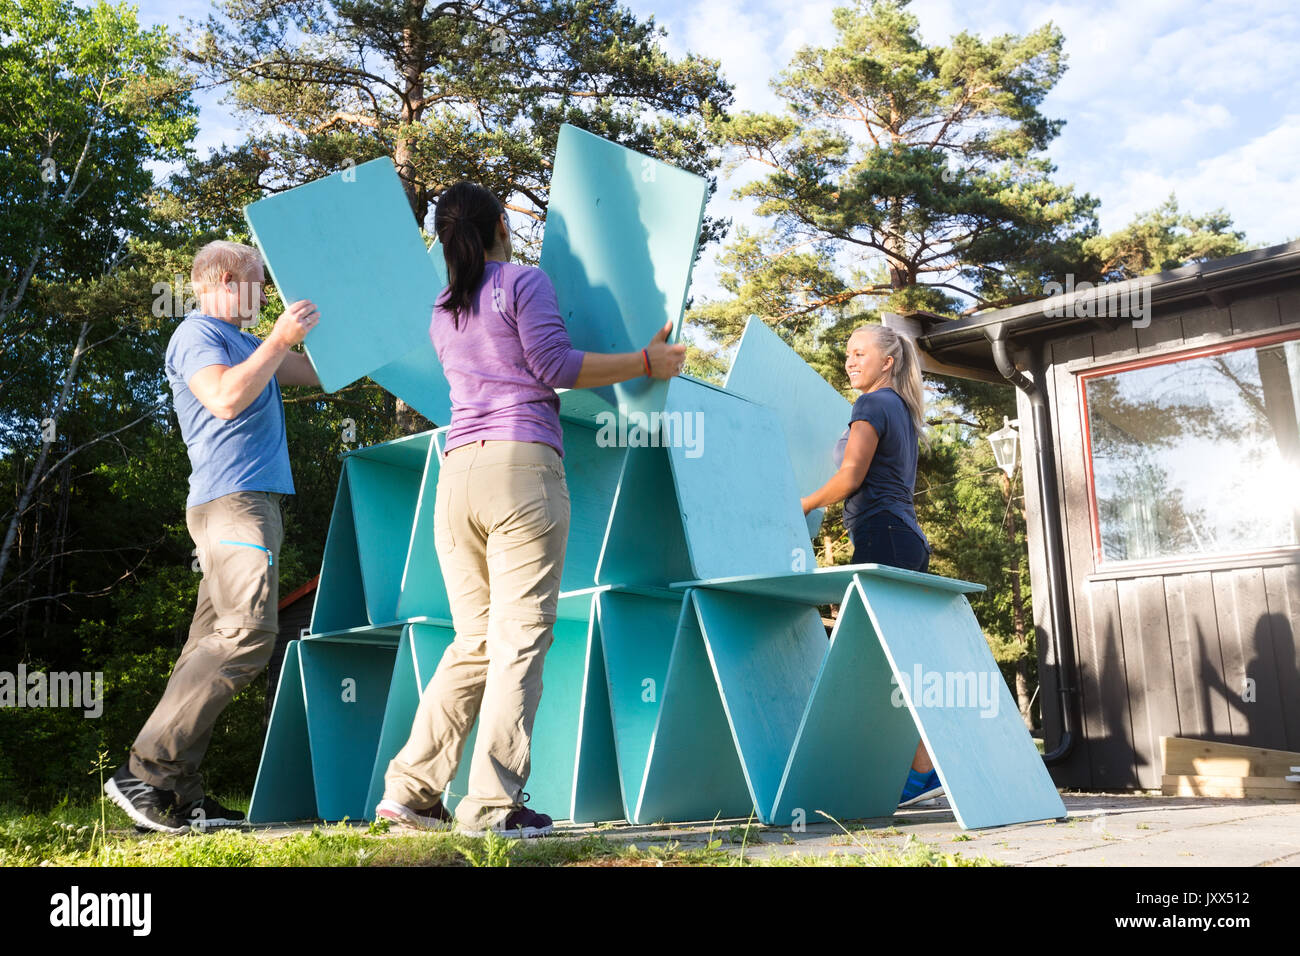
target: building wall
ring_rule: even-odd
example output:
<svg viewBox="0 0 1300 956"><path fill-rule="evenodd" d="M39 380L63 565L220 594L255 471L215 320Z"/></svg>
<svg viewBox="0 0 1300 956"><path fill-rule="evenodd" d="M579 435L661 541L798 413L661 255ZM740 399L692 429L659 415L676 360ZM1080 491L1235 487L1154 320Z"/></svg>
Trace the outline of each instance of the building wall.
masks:
<svg viewBox="0 0 1300 956"><path fill-rule="evenodd" d="M1095 561L1078 382L1079 372L1120 361L1275 332L1300 329L1300 287L1293 283L1242 293L1224 309L1203 305L1155 313L1148 328L1136 329L1129 324L1040 346L1053 425L1063 525L1083 735L1069 761L1052 769L1059 786L1088 789L1159 788L1161 781L1159 737L1170 735L1300 751L1300 557L1295 552L1266 558L1170 561L1144 571L1099 569ZM1019 415L1022 422L1034 616L1040 657L1041 699L1046 727L1060 727L1056 667L1052 659L1043 537L1027 398L1019 393ZM1247 677L1254 679L1254 701L1242 699Z"/></svg>

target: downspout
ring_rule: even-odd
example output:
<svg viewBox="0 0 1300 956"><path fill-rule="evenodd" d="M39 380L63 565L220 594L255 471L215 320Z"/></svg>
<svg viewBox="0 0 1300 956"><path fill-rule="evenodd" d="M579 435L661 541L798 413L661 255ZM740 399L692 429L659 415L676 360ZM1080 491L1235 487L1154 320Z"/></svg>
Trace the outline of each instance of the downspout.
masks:
<svg viewBox="0 0 1300 956"><path fill-rule="evenodd" d="M1048 766L1063 762L1070 755L1078 738L1077 669L1074 657L1064 556L1064 538L1058 505L1059 496L1049 409L1046 398L1036 381L1042 381L1043 372L1040 367L1033 367L1034 380L1027 378L1015 365L1009 354L1004 321L985 329L998 371L1026 396L1032 409L1040 511L1044 528L1048 585L1048 599L1054 659L1057 665L1057 685L1061 718L1061 734L1057 747L1042 757Z"/></svg>

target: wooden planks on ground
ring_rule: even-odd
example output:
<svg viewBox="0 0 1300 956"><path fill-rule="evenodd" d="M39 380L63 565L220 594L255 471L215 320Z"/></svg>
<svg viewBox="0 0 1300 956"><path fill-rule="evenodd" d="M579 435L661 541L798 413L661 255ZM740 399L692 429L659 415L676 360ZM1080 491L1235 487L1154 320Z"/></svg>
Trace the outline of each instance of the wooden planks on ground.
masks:
<svg viewBox="0 0 1300 956"><path fill-rule="evenodd" d="M1164 775L1196 775L1246 777L1285 777L1293 766L1300 765L1300 753L1177 737L1163 737L1160 742Z"/></svg>
<svg viewBox="0 0 1300 956"><path fill-rule="evenodd" d="M1262 798L1300 800L1300 783L1294 780L1295 768L1300 766L1300 753L1216 742L1173 737L1161 737L1161 749L1163 769L1162 790L1166 795L1232 798Z"/></svg>
<svg viewBox="0 0 1300 956"><path fill-rule="evenodd" d="M1284 778L1268 777L1232 777L1197 775L1163 775L1162 780L1162 793L1171 796L1193 796L1217 798L1264 798L1300 801L1300 783L1289 783Z"/></svg>

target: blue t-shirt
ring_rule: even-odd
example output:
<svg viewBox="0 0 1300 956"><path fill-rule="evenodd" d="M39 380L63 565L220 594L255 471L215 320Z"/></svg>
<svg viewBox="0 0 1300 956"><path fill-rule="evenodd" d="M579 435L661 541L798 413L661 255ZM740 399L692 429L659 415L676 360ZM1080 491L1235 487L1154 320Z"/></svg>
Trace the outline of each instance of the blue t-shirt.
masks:
<svg viewBox="0 0 1300 956"><path fill-rule="evenodd" d="M173 391L174 405L191 463L190 489L186 507L192 507L236 491L294 492L288 455L284 413L278 383L274 377L249 406L233 419L223 420L212 414L188 388L188 382L199 369L217 364L232 367L250 358L262 340L228 322L192 312L175 329L166 352L166 374Z"/></svg>
<svg viewBox="0 0 1300 956"><path fill-rule="evenodd" d="M872 425L878 435L878 444L862 485L844 501L843 522L847 530L871 516L884 512L895 516L920 536L930 551L930 545L916 518L914 503L914 490L918 456L918 438L906 403L892 388L884 387L858 396L852 408L850 422L865 421ZM847 429L836 445L837 468L842 462L849 434Z"/></svg>

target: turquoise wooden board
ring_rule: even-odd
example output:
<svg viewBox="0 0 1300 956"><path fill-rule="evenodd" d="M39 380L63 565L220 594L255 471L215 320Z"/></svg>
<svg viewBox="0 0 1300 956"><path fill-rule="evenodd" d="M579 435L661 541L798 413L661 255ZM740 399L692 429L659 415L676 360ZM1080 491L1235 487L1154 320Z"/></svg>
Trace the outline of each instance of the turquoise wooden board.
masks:
<svg viewBox="0 0 1300 956"><path fill-rule="evenodd" d="M772 823L772 810L803 713L826 651L827 637L816 607L703 590L689 591L748 786L761 821Z"/></svg>
<svg viewBox="0 0 1300 956"><path fill-rule="evenodd" d="M595 586L575 591L561 591L557 605L557 618L581 621L587 621L591 610L591 604L595 594L607 588L600 586Z"/></svg>
<svg viewBox="0 0 1300 956"><path fill-rule="evenodd" d="M818 490L838 470L833 451L840 437L848 427L852 405L773 330L759 318L751 316L747 323L725 383L728 390L770 408L779 420L795 474L799 494L804 497ZM825 509L816 509L809 517L809 537L816 535Z"/></svg>
<svg viewBox="0 0 1300 956"><path fill-rule="evenodd" d="M856 588L851 584L843 597L835 628L800 723L771 816L777 826L795 822L825 822L819 811L841 821L891 815L895 810L920 737L909 711L891 704L892 671Z"/></svg>
<svg viewBox="0 0 1300 956"><path fill-rule="evenodd" d="M678 336L707 196L706 180L566 124L560 130L551 180L540 265L554 283L560 309L575 349L603 352L624 352L642 349L663 325L673 322L672 342ZM613 403L644 410L662 408L667 384L645 377L594 391Z"/></svg>
<svg viewBox="0 0 1300 956"><path fill-rule="evenodd" d="M535 720L531 749L531 772L524 789L530 794L529 808L561 820L571 807L576 756L575 744L583 699L583 683L587 653L588 622L560 619L555 622L553 643L547 654L543 672L544 689Z"/></svg>
<svg viewBox="0 0 1300 956"><path fill-rule="evenodd" d="M570 818L573 822L584 823L624 819L626 814L622 802L598 614L590 615L577 740Z"/></svg>
<svg viewBox="0 0 1300 956"><path fill-rule="evenodd" d="M657 721L670 658L682 607L682 596L675 594L667 600L620 592L606 592L598 595L597 602L603 653L621 789L626 816L630 818L635 811L651 741Z"/></svg>
<svg viewBox="0 0 1300 956"><path fill-rule="evenodd" d="M405 627L398 647L366 802L367 812L366 819L373 819L374 809L383 796L384 779L389 763L408 740L423 688L431 677L441 655L454 636L454 631L448 627L415 624ZM448 788L458 793L464 793L467 777L467 771L458 786L454 783ZM444 805L455 806L450 794L444 794ZM472 748L474 735L471 731L466 747Z"/></svg>
<svg viewBox="0 0 1300 956"><path fill-rule="evenodd" d="M325 390L333 392L405 356L426 334L440 285L391 159L380 158L253 203L243 210L251 230L266 259L268 269L285 302L308 298L320 309L320 323L306 338L305 346Z"/></svg>
<svg viewBox="0 0 1300 956"><path fill-rule="evenodd" d="M451 611L434 539L434 507L441 456L436 440L431 440L428 447L418 493L396 609L398 618L421 616L450 619Z"/></svg>
<svg viewBox="0 0 1300 956"><path fill-rule="evenodd" d="M569 493L571 518L561 585L563 591L577 590L593 586L597 579L596 571L609 521L609 517L623 465L626 450L615 447L601 447L597 442L597 433L592 429L573 422L562 422L563 440L565 452L564 466Z"/></svg>
<svg viewBox="0 0 1300 956"><path fill-rule="evenodd" d="M560 416L562 421L571 421L592 428L598 427L602 414L616 413L616 408L603 396L590 389L555 389L560 398Z"/></svg>
<svg viewBox="0 0 1300 956"><path fill-rule="evenodd" d="M702 580L678 581L671 584L673 589L703 588L804 603L821 605L838 603L857 574L915 583L922 586L961 593L971 593L985 590L984 585L877 564L830 566L807 571L768 575L739 575Z"/></svg>
<svg viewBox="0 0 1300 956"><path fill-rule="evenodd" d="M693 605L687 600L682 609L637 807L630 821L641 825L661 821L685 821L748 817L755 807L737 753Z"/></svg>
<svg viewBox="0 0 1300 956"><path fill-rule="evenodd" d="M393 394L401 398L435 424L446 426L451 420L450 387L432 344L428 329L433 318L431 314L425 318L423 337L411 342L405 352L393 361L370 373L370 378ZM439 293L447 284L447 275L442 246L435 241L428 251Z"/></svg>
<svg viewBox="0 0 1300 956"><path fill-rule="evenodd" d="M300 639L306 643L373 644L383 646L396 647L400 641L405 622L386 622L385 624L346 629L318 634L310 633Z"/></svg>
<svg viewBox="0 0 1300 956"><path fill-rule="evenodd" d="M349 645L317 642L301 643L299 647L318 816L326 821L367 818L372 809L365 804L375 759L395 658L394 648L364 644Z"/></svg>
<svg viewBox="0 0 1300 956"><path fill-rule="evenodd" d="M409 435L378 444L356 448L346 453L345 458L362 458L413 471L420 471L424 468L429 444L437 430L430 430Z"/></svg>
<svg viewBox="0 0 1300 956"><path fill-rule="evenodd" d="M419 700L420 686L416 673L409 625L402 629L401 638L397 648L375 759L365 802L367 819L374 820L374 810L383 795L384 779L388 764L408 739L412 722Z"/></svg>
<svg viewBox="0 0 1300 956"><path fill-rule="evenodd" d="M275 699L247 817L251 824L316 819L317 811L298 641L290 641L286 648Z"/></svg>
<svg viewBox="0 0 1300 956"><path fill-rule="evenodd" d="M634 584L663 585L674 579L693 576L666 450L662 448L628 448L626 454L597 568L596 579L601 584Z"/></svg>
<svg viewBox="0 0 1300 956"><path fill-rule="evenodd" d="M370 625L366 611L347 468L341 468L339 482L323 555L320 576L314 600L310 630L314 633L325 633Z"/></svg>
<svg viewBox="0 0 1300 956"><path fill-rule="evenodd" d="M961 827L978 828L1065 817L1065 808L1024 725L965 595L862 574L854 581L901 689L900 697L910 709Z"/></svg>
<svg viewBox="0 0 1300 956"><path fill-rule="evenodd" d="M694 421L694 440L672 441L667 449L694 579L704 579L739 574L778 574L816 565L793 473L776 416L769 409L714 388L681 378L670 381L665 413ZM687 436L685 423L679 433Z"/></svg>
<svg viewBox="0 0 1300 956"><path fill-rule="evenodd" d="M396 467L378 459L354 454L345 462L352 498L352 506L368 619L374 624L398 619L398 603L412 530L412 522L420 490L422 468L418 470Z"/></svg>

